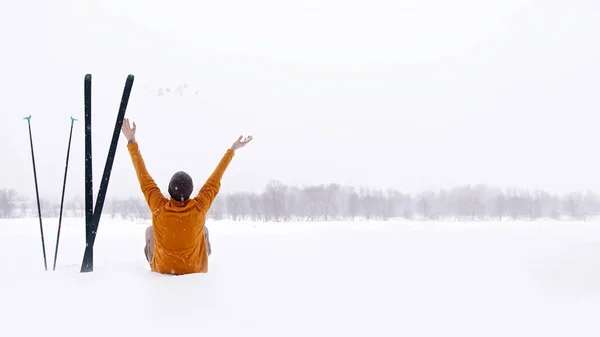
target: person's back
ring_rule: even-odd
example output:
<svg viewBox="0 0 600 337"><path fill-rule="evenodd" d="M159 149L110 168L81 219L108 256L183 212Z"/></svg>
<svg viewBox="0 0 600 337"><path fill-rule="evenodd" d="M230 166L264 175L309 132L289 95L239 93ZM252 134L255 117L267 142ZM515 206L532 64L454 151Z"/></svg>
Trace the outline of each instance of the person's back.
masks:
<svg viewBox="0 0 600 337"><path fill-rule="evenodd" d="M214 171L194 198L190 198L193 188L192 178L186 172L178 172L173 175L169 184L170 200L164 196L148 172L135 139L135 122L132 130L129 124L129 120L125 119L123 125L123 133L128 141L127 145L136 173L142 191L152 214L152 227L146 230L146 246L144 250L152 271L164 274L172 274L177 275L203 272L208 272L208 256L210 252L210 242L208 242L208 233L205 227L205 217L221 186L221 179L226 169L233 158L235 150L241 148L250 141L252 137L242 140L241 136L227 151Z"/></svg>
<svg viewBox="0 0 600 337"><path fill-rule="evenodd" d="M154 239L153 256L150 263L153 271L165 274L184 274L202 272L207 272L208 266L208 252L204 232L204 227L206 212L195 199L188 199L185 203L169 199L152 218Z"/></svg>

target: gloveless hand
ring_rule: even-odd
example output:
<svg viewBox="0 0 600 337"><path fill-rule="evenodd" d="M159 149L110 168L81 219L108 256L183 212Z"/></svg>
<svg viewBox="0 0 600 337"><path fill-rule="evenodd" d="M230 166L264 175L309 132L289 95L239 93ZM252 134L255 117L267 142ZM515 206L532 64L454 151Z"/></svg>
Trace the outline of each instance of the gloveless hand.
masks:
<svg viewBox="0 0 600 337"><path fill-rule="evenodd" d="M133 124L133 129L131 126L128 118L125 118L123 122L122 128L122 132L128 141L129 142L135 142L136 125L134 121Z"/></svg>
<svg viewBox="0 0 600 337"><path fill-rule="evenodd" d="M240 136L236 142L235 141L231 147L231 150L235 151L238 149L243 147L250 142L253 138L252 136L245 137L245 138L242 136Z"/></svg>

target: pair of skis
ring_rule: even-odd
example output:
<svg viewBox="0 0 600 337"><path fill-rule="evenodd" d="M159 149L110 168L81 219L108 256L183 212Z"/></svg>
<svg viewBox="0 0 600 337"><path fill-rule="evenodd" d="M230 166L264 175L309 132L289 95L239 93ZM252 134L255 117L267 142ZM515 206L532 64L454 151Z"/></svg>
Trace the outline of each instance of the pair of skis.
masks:
<svg viewBox="0 0 600 337"><path fill-rule="evenodd" d="M122 97L113 134L95 207L93 207L93 193L91 119L91 74L86 74L84 81L85 138L85 198L86 220L86 246L80 272L88 272L93 271L93 248L112 169L120 132L126 111L134 79L134 75L128 75ZM48 271L40 203L31 126L31 116L23 118L28 121L29 133L32 159L41 238L45 270ZM56 265L62 221L63 207L73 127L75 119L71 116L71 124L63 184L59 219L54 259L53 270L57 269Z"/></svg>
<svg viewBox="0 0 600 337"><path fill-rule="evenodd" d="M134 76L130 74L127 78L122 96L109 150L95 206L93 205L92 162L92 144L91 121L91 84L92 79L91 74L86 74L84 82L85 128L85 189L86 231L86 246L81 268L81 272L89 272L93 271L93 248L99 223L110 178L118 141L129 99L134 80Z"/></svg>

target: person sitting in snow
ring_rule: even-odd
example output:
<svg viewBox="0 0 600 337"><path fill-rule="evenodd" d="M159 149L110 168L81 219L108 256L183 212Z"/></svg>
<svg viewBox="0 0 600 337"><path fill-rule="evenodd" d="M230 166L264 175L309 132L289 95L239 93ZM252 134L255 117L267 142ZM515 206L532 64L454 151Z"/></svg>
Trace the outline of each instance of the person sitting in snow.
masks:
<svg viewBox="0 0 600 337"><path fill-rule="evenodd" d="M146 229L146 241L144 252L153 272L178 275L194 273L206 273L208 269L208 257L211 253L211 248L208 231L205 225L205 217L212 203L220 190L222 176L232 159L236 150L242 148L252 140L252 136L244 138L240 136L226 152L216 168L194 198L190 198L193 191L193 180L187 173L181 171L174 174L169 183L168 191L170 199L165 197L147 170L135 138L136 128L135 121L132 128L128 119L124 119L122 132L128 141L127 145L143 194L152 214L152 225Z"/></svg>

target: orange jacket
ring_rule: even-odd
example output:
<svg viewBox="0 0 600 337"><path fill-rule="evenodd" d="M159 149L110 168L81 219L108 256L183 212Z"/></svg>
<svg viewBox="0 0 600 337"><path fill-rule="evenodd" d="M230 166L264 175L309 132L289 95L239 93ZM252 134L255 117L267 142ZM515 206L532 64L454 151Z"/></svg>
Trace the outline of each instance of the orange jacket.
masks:
<svg viewBox="0 0 600 337"><path fill-rule="evenodd" d="M155 239L153 257L151 264L152 271L164 274L173 274L177 275L193 273L206 273L208 269L208 259L207 248L203 232L206 214L219 191L223 174L234 156L234 152L228 149L219 164L195 197L183 202L165 198L162 193L148 172L139 149L138 143L134 142L127 145L137 176L142 191L152 213L152 223Z"/></svg>

